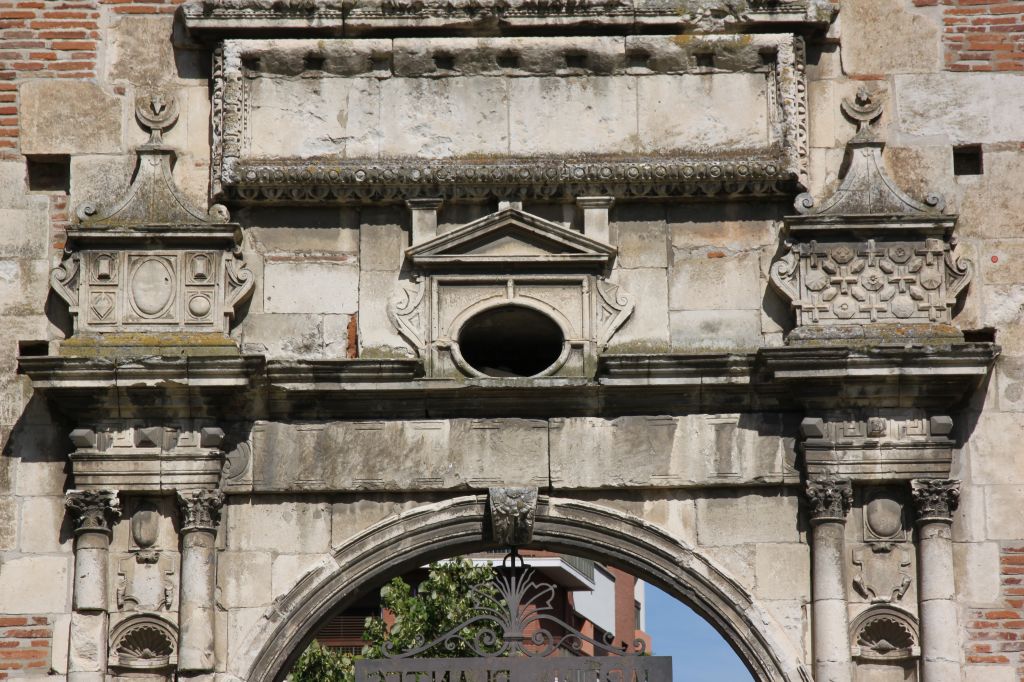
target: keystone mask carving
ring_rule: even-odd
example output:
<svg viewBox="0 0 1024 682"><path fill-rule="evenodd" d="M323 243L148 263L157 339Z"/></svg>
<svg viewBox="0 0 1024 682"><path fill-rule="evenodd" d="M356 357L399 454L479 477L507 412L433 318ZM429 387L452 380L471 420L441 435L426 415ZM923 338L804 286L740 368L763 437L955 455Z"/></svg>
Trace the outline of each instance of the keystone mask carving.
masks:
<svg viewBox="0 0 1024 682"><path fill-rule="evenodd" d="M529 544L532 539L535 514L539 490L535 488L490 488L489 493L489 511L494 541L500 545L508 547L516 547Z"/></svg>

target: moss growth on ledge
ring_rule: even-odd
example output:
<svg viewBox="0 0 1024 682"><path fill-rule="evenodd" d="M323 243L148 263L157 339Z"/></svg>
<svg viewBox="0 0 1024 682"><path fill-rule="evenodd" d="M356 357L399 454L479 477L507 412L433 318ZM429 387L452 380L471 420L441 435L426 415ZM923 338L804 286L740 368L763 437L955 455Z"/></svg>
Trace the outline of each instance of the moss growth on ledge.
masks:
<svg viewBox="0 0 1024 682"><path fill-rule="evenodd" d="M228 336L218 333L134 332L124 333L92 334L77 335L62 342L59 354L66 357L131 358L154 356L170 357L205 356L240 356L238 344Z"/></svg>

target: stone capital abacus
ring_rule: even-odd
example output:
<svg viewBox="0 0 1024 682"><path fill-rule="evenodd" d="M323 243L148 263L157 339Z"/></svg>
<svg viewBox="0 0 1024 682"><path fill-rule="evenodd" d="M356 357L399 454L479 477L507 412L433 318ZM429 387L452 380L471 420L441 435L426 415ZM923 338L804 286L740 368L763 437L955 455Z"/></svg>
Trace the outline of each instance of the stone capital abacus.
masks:
<svg viewBox="0 0 1024 682"><path fill-rule="evenodd" d="M218 490L197 490L186 493L178 492L178 501L181 512L181 532L197 531L195 530L215 531L220 521L220 514L224 501L224 493Z"/></svg>
<svg viewBox="0 0 1024 682"><path fill-rule="evenodd" d="M951 479L915 479L911 481L913 499L916 510L918 524L937 522L952 523L952 514L958 506L960 490L960 481Z"/></svg>
<svg viewBox="0 0 1024 682"><path fill-rule="evenodd" d="M828 521L833 521L844 523L852 504L852 486L849 480L841 479L815 479L807 481L805 492L809 504L810 516L812 524Z"/></svg>
<svg viewBox="0 0 1024 682"><path fill-rule="evenodd" d="M120 518L121 510L117 491L106 489L101 490L71 490L66 493L65 506L71 513L74 520L76 535L92 532L102 533L110 536L113 524Z"/></svg>

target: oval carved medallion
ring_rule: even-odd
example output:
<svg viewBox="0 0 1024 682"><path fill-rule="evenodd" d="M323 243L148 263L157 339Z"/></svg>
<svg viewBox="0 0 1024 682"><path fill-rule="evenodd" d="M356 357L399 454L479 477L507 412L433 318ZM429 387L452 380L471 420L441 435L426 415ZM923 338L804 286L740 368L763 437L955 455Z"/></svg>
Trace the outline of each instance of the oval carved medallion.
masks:
<svg viewBox="0 0 1024 682"><path fill-rule="evenodd" d="M172 302L174 290L174 273L166 261L152 257L137 266L132 276L130 287L133 303L140 313L146 316L155 317L165 312Z"/></svg>

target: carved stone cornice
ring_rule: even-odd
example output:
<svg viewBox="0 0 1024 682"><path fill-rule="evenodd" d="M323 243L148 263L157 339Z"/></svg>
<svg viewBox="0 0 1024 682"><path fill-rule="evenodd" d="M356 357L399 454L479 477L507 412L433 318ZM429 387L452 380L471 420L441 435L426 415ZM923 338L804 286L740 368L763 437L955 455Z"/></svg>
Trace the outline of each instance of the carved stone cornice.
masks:
<svg viewBox="0 0 1024 682"><path fill-rule="evenodd" d="M960 481L951 479L916 479L911 482L911 490L917 516L916 520L918 524L934 522L951 523L953 512L958 508L960 491Z"/></svg>
<svg viewBox="0 0 1024 682"><path fill-rule="evenodd" d="M849 480L824 478L807 480L805 491L812 524L831 521L845 523L846 516L852 505L853 497L852 486Z"/></svg>
<svg viewBox="0 0 1024 682"><path fill-rule="evenodd" d="M221 510L224 503L224 493L219 490L196 490L185 493L178 493L177 497L182 516L181 527L181 532L198 531L215 531L220 522Z"/></svg>
<svg viewBox="0 0 1024 682"><path fill-rule="evenodd" d="M109 536L112 531L112 526L120 519L121 511L117 490L71 490L66 493L65 506L71 513L75 526L75 535L92 532L104 533Z"/></svg>
<svg viewBox="0 0 1024 682"><path fill-rule="evenodd" d="M494 487L489 489L488 506L494 543L507 547L520 547L528 544L532 541L534 521L538 498L538 488Z"/></svg>

